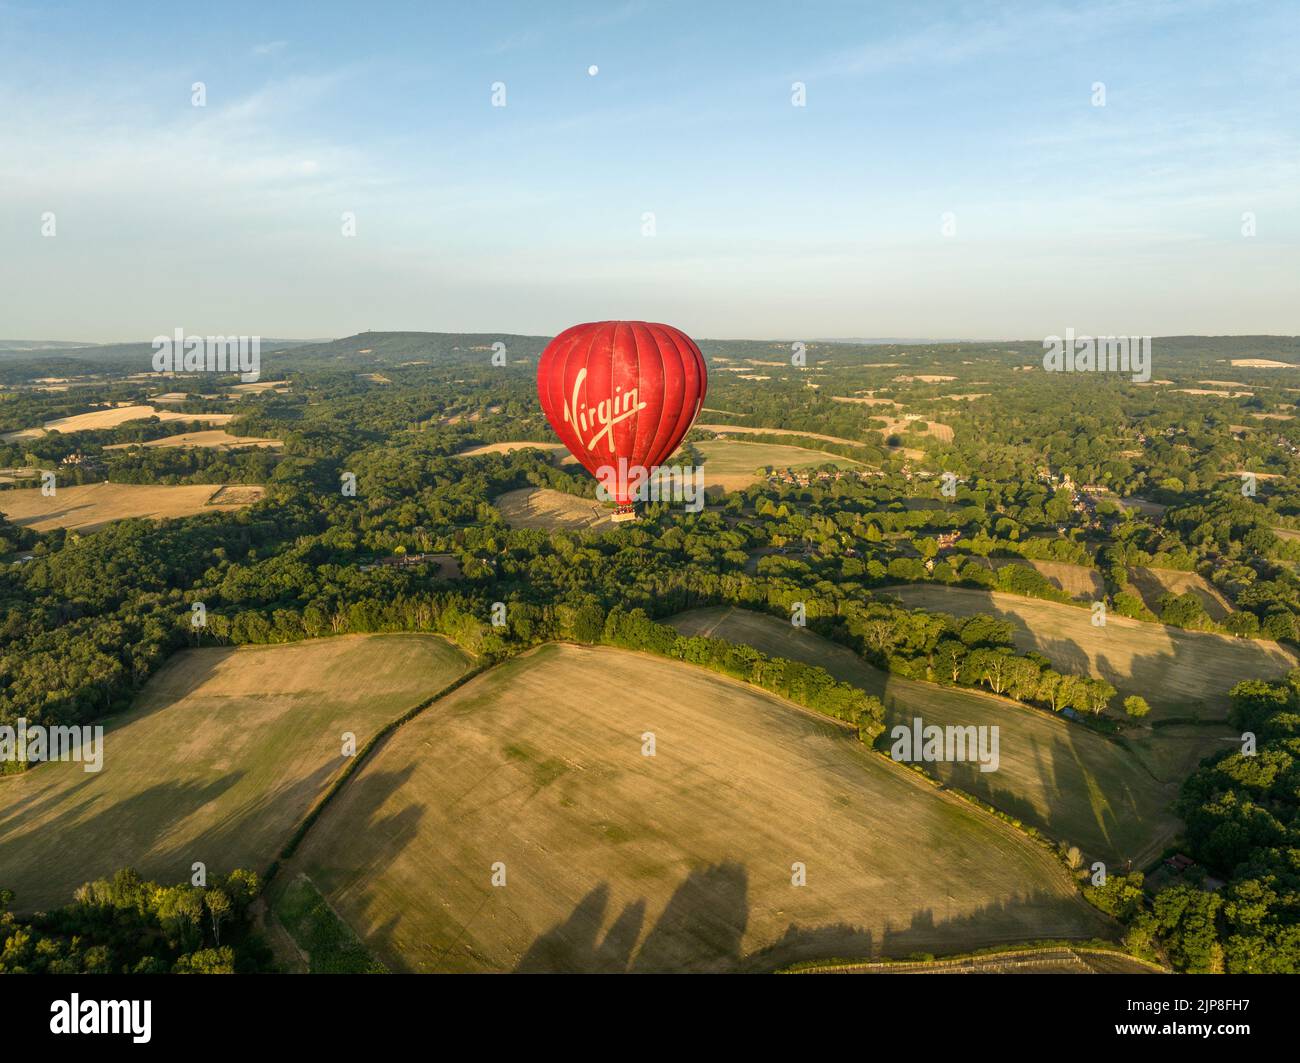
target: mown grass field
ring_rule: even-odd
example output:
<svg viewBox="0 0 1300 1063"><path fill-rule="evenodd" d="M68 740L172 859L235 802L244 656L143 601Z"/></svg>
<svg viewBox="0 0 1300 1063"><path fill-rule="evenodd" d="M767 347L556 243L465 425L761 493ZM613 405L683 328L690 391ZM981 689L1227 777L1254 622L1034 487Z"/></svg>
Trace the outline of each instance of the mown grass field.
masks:
<svg viewBox="0 0 1300 1063"><path fill-rule="evenodd" d="M0 511L14 524L44 531L60 527L87 533L116 520L139 517L153 519L191 516L199 513L237 509L257 501L265 491L263 487L243 484L235 488L217 484L195 485L151 485L103 482L58 487L54 496L44 496L39 488L21 488L0 492Z"/></svg>
<svg viewBox="0 0 1300 1063"><path fill-rule="evenodd" d="M772 616L742 609L721 607L688 611L670 621L682 633L711 635L750 645L766 653L819 665L836 677L879 696L886 706L888 726L907 725L918 716L925 724L1000 727L1000 763L997 772L982 772L971 763L934 763L926 766L933 775L1044 832L1052 839L1078 846L1084 854L1114 863L1154 856L1181 826L1170 808L1181 782L1201 758L1220 748L1227 730L1200 727L1141 729L1127 736L1122 744L1061 718L992 695L893 676L869 665L851 650Z"/></svg>
<svg viewBox="0 0 1300 1063"><path fill-rule="evenodd" d="M1151 720L1186 717L1210 720L1227 718L1228 690L1243 678L1278 679L1298 664L1294 655L1276 642L1240 639L1134 620L1110 614L1104 627L1093 626L1089 609L995 592L928 584L892 586L880 593L897 596L906 606L962 616L984 613L1008 620L1015 624L1015 644L1023 651L1035 650L1047 656L1058 669L1106 679L1123 695L1139 694L1152 705Z"/></svg>
<svg viewBox="0 0 1300 1063"><path fill-rule="evenodd" d="M809 469L829 463L840 469L864 468L863 463L826 452L794 446L744 442L732 439L716 439L697 442L694 446L704 458L705 489L728 491L739 490L759 480L758 469L771 466L776 468Z"/></svg>
<svg viewBox="0 0 1300 1063"><path fill-rule="evenodd" d="M1108 925L1080 899L1067 872L1052 855L994 819L868 751L847 730L749 686L663 659L606 648L548 645L478 676L387 738L324 811L284 874L305 873L374 954L393 969L412 971L639 971L767 969L803 959L941 952L1047 937L1089 937L1110 932ZM793 863L806 864L807 885L791 885ZM644 733L655 734L656 756L643 756ZM492 886L494 864L505 868L505 886Z"/></svg>
<svg viewBox="0 0 1300 1063"><path fill-rule="evenodd" d="M300 875L291 882L274 884L275 915L279 925L288 934L300 956L304 958L307 972L315 974L364 974L387 973L387 968L370 955L351 930L334 912L309 879Z"/></svg>
<svg viewBox="0 0 1300 1063"><path fill-rule="evenodd" d="M16 909L29 910L68 903L79 884L127 865L167 883L189 880L194 860L223 873L241 865L263 873L301 819L344 765L341 734L353 731L358 749L384 724L413 707L466 670L469 660L455 646L433 635L348 636L266 647L197 649L178 652L145 687L130 711L107 721L103 770L89 774L77 763L46 763L19 775L0 776L0 886L16 891Z"/></svg>
<svg viewBox="0 0 1300 1063"><path fill-rule="evenodd" d="M755 427L707 423L705 424L695 424L695 428L716 433L721 436L750 435L784 435L861 447L869 445L859 440L813 432L775 427Z"/></svg>

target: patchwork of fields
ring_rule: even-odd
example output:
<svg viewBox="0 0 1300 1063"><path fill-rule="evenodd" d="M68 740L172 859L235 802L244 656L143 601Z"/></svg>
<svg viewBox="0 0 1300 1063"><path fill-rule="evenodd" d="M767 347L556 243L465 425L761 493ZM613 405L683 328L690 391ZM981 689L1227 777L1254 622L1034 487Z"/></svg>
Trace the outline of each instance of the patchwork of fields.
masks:
<svg viewBox="0 0 1300 1063"><path fill-rule="evenodd" d="M879 696L886 706L888 726L909 725L915 717L940 726L999 726L1000 769L983 773L972 763L935 763L926 767L946 784L959 788L1043 831L1052 839L1078 846L1084 854L1113 862L1150 858L1177 832L1180 822L1170 808L1182 779L1201 758L1222 747L1232 736L1228 728L1141 729L1119 743L1064 719L984 692L917 681L891 675L871 666L851 650L772 616L742 609L723 607L688 611L671 621L684 634L710 635L750 645L768 654L820 665L837 678Z"/></svg>
<svg viewBox="0 0 1300 1063"><path fill-rule="evenodd" d="M1231 604L1220 591L1197 573L1164 569L1135 567L1129 570L1131 586L1141 597L1145 605L1156 615L1160 614L1159 598L1166 593L1178 595L1191 592L1200 600L1210 618L1221 622L1233 609Z"/></svg>
<svg viewBox="0 0 1300 1063"><path fill-rule="evenodd" d="M376 956L392 969L417 971L765 969L807 958L941 952L1029 939L1109 936L1108 923L1082 901L1056 858L1008 827L870 752L840 727L743 684L658 658L605 648L549 645L479 676L390 736L325 811L285 873L306 873ZM794 863L806 865L807 886L791 885ZM655 757L641 754L647 731L655 735ZM493 888L494 864L508 884Z"/></svg>
<svg viewBox="0 0 1300 1063"><path fill-rule="evenodd" d="M237 450L255 448L279 449L284 445L282 441L264 437L247 437L232 435L221 429L213 429L179 434L151 440L141 443L121 443L108 445L103 449L110 450L128 449L133 446L141 446L149 448L170 447L186 447L225 450Z"/></svg>
<svg viewBox="0 0 1300 1063"><path fill-rule="evenodd" d="M1013 622L1018 649L1042 653L1059 669L1105 679L1123 695L1139 694L1152 705L1152 719L1187 717L1210 720L1227 718L1227 691L1242 678L1279 679L1298 664L1295 655L1278 643L1197 632L1110 615L1104 627L1093 626L1088 609L996 592L929 584L898 585L878 592L899 598L905 606L962 616L984 613Z"/></svg>
<svg viewBox="0 0 1300 1063"><path fill-rule="evenodd" d="M353 731L359 749L380 727L430 696L466 670L469 659L450 643L431 635L345 636L269 647L193 649L179 652L151 679L128 712L105 721L103 770L86 773L78 763L48 763L18 775L0 776L0 886L16 891L16 909L28 910L68 903L79 884L126 866L168 882L188 880L195 860L218 872L242 866L263 872L299 822L344 765L342 732Z"/></svg>
<svg viewBox="0 0 1300 1063"><path fill-rule="evenodd" d="M146 404L111 406L85 413L46 421L42 427L30 428L8 433L0 438L6 442L27 439L39 438L51 431L67 434L75 432L111 428L131 421L155 417L162 421L194 421L218 425L227 423L237 415L230 413L215 413L193 414L157 408Z"/></svg>

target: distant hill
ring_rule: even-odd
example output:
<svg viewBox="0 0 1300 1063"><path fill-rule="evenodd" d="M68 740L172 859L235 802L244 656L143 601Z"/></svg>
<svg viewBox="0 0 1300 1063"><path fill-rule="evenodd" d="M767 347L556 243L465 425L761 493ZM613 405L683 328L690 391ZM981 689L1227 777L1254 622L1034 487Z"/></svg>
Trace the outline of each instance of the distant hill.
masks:
<svg viewBox="0 0 1300 1063"><path fill-rule="evenodd" d="M534 364L551 337L507 333L460 333L403 331L369 331L342 338L309 340L262 338L262 372L269 375L295 366L365 370L421 363L474 366L486 364L497 343L504 343L510 365ZM975 341L863 338L808 340L809 349L823 348L817 357L841 366L878 364L882 358L891 358L913 370L971 359L1036 364L1042 357L1042 339ZM0 341L0 361L8 373L69 376L121 368L134 373L148 368L153 349L150 342L90 344L37 340L33 341ZM1153 367L1158 374L1180 367L1207 370L1217 362L1222 369L1232 359L1255 359L1300 365L1300 336L1243 336L1209 337L1156 337L1153 342ZM715 340L696 338L709 361L770 365L790 359L790 340ZM277 352L292 356L278 360Z"/></svg>
<svg viewBox="0 0 1300 1063"><path fill-rule="evenodd" d="M845 344L866 346L885 345L896 345L903 346L910 345L943 344L977 342L958 338L867 338L845 337L816 337L814 342L822 343Z"/></svg>
<svg viewBox="0 0 1300 1063"><path fill-rule="evenodd" d="M536 359L549 341L550 337L520 335L500 332L494 333L389 332L373 331L333 340L308 343L294 346L294 363L341 364L356 366L372 363L391 365L407 362L436 362L441 364L484 360L492 354L494 343L505 343L507 360Z"/></svg>
<svg viewBox="0 0 1300 1063"><path fill-rule="evenodd" d="M49 350L86 348L96 345L83 341L26 340L16 340L0 339L0 352L27 352Z"/></svg>

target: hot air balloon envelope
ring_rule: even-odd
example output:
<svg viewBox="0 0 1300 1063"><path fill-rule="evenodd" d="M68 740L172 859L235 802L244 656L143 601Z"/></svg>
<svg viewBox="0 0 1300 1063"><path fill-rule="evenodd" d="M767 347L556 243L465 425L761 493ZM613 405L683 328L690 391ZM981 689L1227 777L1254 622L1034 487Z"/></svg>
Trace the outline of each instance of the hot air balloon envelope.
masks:
<svg viewBox="0 0 1300 1063"><path fill-rule="evenodd" d="M698 414L707 388L707 370L700 349L686 334L671 326L637 321L606 321L576 325L560 333L543 351L538 367L538 390L542 408L559 438L583 466L610 486L622 520L634 516L626 474L610 478L610 469L637 469L652 472L673 454Z"/></svg>

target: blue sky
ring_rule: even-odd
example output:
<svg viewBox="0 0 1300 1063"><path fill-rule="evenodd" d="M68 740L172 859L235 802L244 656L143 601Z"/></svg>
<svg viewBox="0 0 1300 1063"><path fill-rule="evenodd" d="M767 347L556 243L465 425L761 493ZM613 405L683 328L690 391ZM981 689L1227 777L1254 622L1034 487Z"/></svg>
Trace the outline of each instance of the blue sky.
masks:
<svg viewBox="0 0 1300 1063"><path fill-rule="evenodd" d="M865 4L861 3L343 4L0 3L0 338L141 339L176 328L282 336L340 336L368 328L553 333L576 321L613 317L664 319L702 337L932 336L1027 339L1064 331L1131 334L1300 332L1300 7L1293 3ZM191 106L193 82L206 83L206 107ZM341 235L343 211L356 215L356 237ZM806 85L806 107L791 106L793 82ZM491 106L495 82L505 83L506 107ZM43 213L54 212L56 236L41 235ZM1242 236L1244 213L1255 214L1256 236ZM1105 107L1093 106L1095 82L1105 83Z"/></svg>

